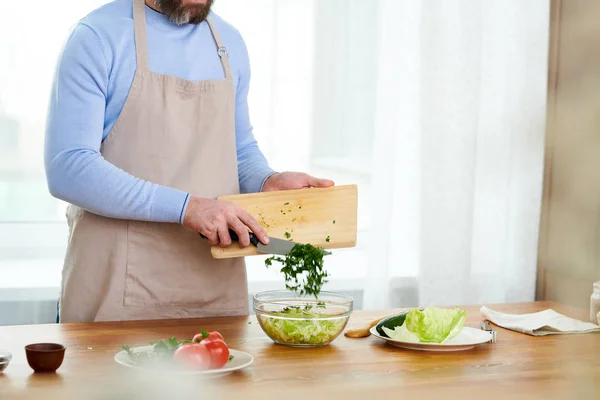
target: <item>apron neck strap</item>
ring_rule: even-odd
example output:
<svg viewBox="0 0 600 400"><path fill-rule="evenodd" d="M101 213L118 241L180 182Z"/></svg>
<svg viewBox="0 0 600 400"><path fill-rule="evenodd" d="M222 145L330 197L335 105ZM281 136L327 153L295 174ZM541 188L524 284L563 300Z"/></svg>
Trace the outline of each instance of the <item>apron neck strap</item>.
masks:
<svg viewBox="0 0 600 400"><path fill-rule="evenodd" d="M146 26L146 5L144 0L133 0L133 15L135 39L136 56L138 68L142 70L148 70L148 44ZM232 76L227 50L223 44L219 35L210 19L208 17L206 21L209 27L217 48L217 52L220 58L224 72L225 79L230 79Z"/></svg>
<svg viewBox="0 0 600 400"><path fill-rule="evenodd" d="M210 18L207 18L206 21L207 22L214 40L217 47L217 51L221 61L222 65L224 71L225 79L230 79L232 76L227 49L226 49L221 40L219 35L216 30Z"/></svg>
<svg viewBox="0 0 600 400"><path fill-rule="evenodd" d="M145 0L133 0L133 15L135 44L137 64L137 68L141 70L148 70L148 44L146 28L146 19Z"/></svg>

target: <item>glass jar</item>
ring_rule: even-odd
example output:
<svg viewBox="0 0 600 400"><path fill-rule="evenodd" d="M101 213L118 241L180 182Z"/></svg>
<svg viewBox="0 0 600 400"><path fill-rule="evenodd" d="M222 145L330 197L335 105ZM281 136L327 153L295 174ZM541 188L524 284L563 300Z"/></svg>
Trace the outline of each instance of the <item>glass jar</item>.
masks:
<svg viewBox="0 0 600 400"><path fill-rule="evenodd" d="M592 323L600 325L600 281L593 283L593 292L591 296L590 303L590 318Z"/></svg>

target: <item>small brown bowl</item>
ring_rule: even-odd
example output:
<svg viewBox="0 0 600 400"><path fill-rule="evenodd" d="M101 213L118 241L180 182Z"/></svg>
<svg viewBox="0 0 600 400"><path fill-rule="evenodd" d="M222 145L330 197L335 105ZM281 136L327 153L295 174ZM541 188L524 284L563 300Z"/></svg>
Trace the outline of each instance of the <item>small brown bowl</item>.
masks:
<svg viewBox="0 0 600 400"><path fill-rule="evenodd" d="M26 356L29 366L36 372L42 372L51 373L56 371L61 365L64 358L65 348L63 345L54 343L39 343L35 344L32 344L25 346Z"/></svg>

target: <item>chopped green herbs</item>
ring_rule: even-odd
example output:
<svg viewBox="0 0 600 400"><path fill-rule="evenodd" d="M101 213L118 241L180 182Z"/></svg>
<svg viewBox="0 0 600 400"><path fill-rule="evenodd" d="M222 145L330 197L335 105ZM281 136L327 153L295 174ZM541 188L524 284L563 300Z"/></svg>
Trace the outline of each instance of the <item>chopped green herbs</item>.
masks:
<svg viewBox="0 0 600 400"><path fill-rule="evenodd" d="M228 359L230 361L234 359L234 356L232 355L230 355Z"/></svg>
<svg viewBox="0 0 600 400"><path fill-rule="evenodd" d="M134 352L129 346L125 345L122 346L123 350L126 351L133 361L138 364L150 363L154 363L171 360L176 349L182 345L187 343L191 343L192 339L178 340L174 337L169 338L169 339L151 342L152 349L147 351L138 351Z"/></svg>
<svg viewBox="0 0 600 400"><path fill-rule="evenodd" d="M325 240L327 241L325 242L330 242L330 236L327 236Z"/></svg>
<svg viewBox="0 0 600 400"><path fill-rule="evenodd" d="M291 238L291 234L289 232L285 232L284 236L288 239Z"/></svg>
<svg viewBox="0 0 600 400"><path fill-rule="evenodd" d="M336 220L333 220L333 224L336 224Z"/></svg>
<svg viewBox="0 0 600 400"><path fill-rule="evenodd" d="M328 273L324 270L323 265L324 249L315 247L310 244L296 244L288 254L283 258L275 256L266 259L264 264L268 267L272 266L273 261L283 264L281 271L284 275L285 279L286 288L296 292L300 295L313 295L316 299L322 287L327 281Z"/></svg>
<svg viewBox="0 0 600 400"><path fill-rule="evenodd" d="M272 227L270 226L272 225L268 224L264 218L264 217L260 212L259 215L260 219L260 223L263 227L268 228Z"/></svg>
<svg viewBox="0 0 600 400"><path fill-rule="evenodd" d="M284 205L285 206L289 205L290 203L289 202L285 202Z"/></svg>

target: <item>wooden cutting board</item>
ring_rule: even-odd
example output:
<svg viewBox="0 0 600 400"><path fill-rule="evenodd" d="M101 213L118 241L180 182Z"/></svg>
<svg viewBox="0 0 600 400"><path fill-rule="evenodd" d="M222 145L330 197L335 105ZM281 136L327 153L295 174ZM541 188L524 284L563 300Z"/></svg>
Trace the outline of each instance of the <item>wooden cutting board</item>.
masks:
<svg viewBox="0 0 600 400"><path fill-rule="evenodd" d="M347 248L356 246L357 228L357 202L358 198L356 185L346 185L320 189L316 188L226 196L218 199L230 201L240 206L256 218L270 236L283 239L288 239L297 243L307 243L324 248ZM235 243L228 248L224 249L217 246L212 246L211 251L214 258L229 258L255 255L260 254L253 245L243 249Z"/></svg>

